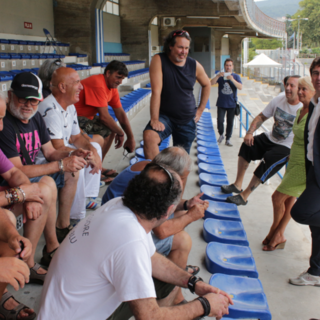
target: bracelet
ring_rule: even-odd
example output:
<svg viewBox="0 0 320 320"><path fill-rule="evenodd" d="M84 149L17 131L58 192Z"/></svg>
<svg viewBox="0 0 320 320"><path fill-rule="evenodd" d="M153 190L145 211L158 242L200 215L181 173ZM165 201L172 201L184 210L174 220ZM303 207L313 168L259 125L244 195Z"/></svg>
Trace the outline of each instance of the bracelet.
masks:
<svg viewBox="0 0 320 320"><path fill-rule="evenodd" d="M204 297L199 297L195 300L199 300L201 303L204 310L204 314L200 317L204 317L209 315L211 310L211 307L209 301Z"/></svg>
<svg viewBox="0 0 320 320"><path fill-rule="evenodd" d="M22 202L23 204L26 200L26 195L24 191L19 187L17 187L18 191L19 189L20 191L21 192L23 196L23 201Z"/></svg>
<svg viewBox="0 0 320 320"><path fill-rule="evenodd" d="M63 160L64 159L59 160L59 166L60 174L63 174L64 173L64 169Z"/></svg>
<svg viewBox="0 0 320 320"><path fill-rule="evenodd" d="M18 188L14 187L16 188L12 188L5 190L5 197L6 197L8 201L8 205L9 205L21 202L20 201L20 200L17 190L18 192Z"/></svg>
<svg viewBox="0 0 320 320"><path fill-rule="evenodd" d="M188 210L187 204L188 200L186 200L183 205L183 209L186 210Z"/></svg>
<svg viewBox="0 0 320 320"><path fill-rule="evenodd" d="M191 276L188 281L188 285L187 283L189 289L191 293L194 293L195 291L195 286L197 282L202 281L204 280L200 277L195 276Z"/></svg>

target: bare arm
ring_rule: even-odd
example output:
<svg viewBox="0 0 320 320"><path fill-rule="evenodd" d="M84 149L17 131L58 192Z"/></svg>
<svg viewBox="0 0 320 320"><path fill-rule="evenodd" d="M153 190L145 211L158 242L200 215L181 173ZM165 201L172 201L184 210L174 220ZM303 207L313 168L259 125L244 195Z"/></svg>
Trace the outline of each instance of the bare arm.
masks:
<svg viewBox="0 0 320 320"><path fill-rule="evenodd" d="M213 77L210 81L211 85L212 85L216 84L219 78L224 75L224 72L220 72L216 74L215 77Z"/></svg>
<svg viewBox="0 0 320 320"><path fill-rule="evenodd" d="M200 63L196 62L196 78L197 80L200 84L202 88L201 95L200 103L198 107L195 119L195 122L198 122L204 110L210 95L211 85L210 80L205 72L204 68L203 67Z"/></svg>
<svg viewBox="0 0 320 320"><path fill-rule="evenodd" d="M150 109L151 125L154 130L160 131L164 131L165 127L159 120L159 113L160 109L161 95L163 84L163 79L162 70L161 59L159 55L155 55L152 59L149 70L150 78L152 93L150 103Z"/></svg>
<svg viewBox="0 0 320 320"><path fill-rule="evenodd" d="M228 76L227 79L231 81L236 87L238 90L242 90L242 83L237 82L232 75Z"/></svg>
<svg viewBox="0 0 320 320"><path fill-rule="evenodd" d="M121 129L117 124L114 119L110 116L108 109L108 107L101 107L103 108L99 108L99 118L101 122L109 128L112 132L117 134L118 135L123 135L124 133Z"/></svg>
<svg viewBox="0 0 320 320"><path fill-rule="evenodd" d="M187 213L180 216L179 217L168 220L167 220L158 227L153 229L154 234L160 239L164 239L181 231L188 225L192 222L197 220L201 218L203 218L205 211L209 205L207 201L202 204L197 204L195 205L187 211Z"/></svg>
<svg viewBox="0 0 320 320"><path fill-rule="evenodd" d="M262 114L264 113L260 113L259 115L255 117L251 124L249 129L247 132L245 137L244 138L244 143L248 145L248 146L252 146L254 143L253 133L268 119L267 117Z"/></svg>

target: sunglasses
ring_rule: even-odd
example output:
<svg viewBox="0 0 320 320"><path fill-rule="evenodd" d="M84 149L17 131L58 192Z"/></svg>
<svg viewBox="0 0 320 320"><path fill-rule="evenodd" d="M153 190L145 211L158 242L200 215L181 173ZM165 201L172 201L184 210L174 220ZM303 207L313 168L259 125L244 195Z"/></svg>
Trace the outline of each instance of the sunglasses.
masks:
<svg viewBox="0 0 320 320"><path fill-rule="evenodd" d="M172 36L173 37L185 35L188 37L190 37L190 36L188 32L183 30L179 30L179 31L174 32Z"/></svg>
<svg viewBox="0 0 320 320"><path fill-rule="evenodd" d="M166 173L170 180L170 186L169 191L171 191L173 187L174 181L173 177L170 171L169 171L165 168L159 164L155 163L151 163L146 166L147 167L148 165L148 167L152 166L156 166L160 168Z"/></svg>
<svg viewBox="0 0 320 320"><path fill-rule="evenodd" d="M53 62L56 66L61 66L62 62L62 60L60 59L58 59Z"/></svg>

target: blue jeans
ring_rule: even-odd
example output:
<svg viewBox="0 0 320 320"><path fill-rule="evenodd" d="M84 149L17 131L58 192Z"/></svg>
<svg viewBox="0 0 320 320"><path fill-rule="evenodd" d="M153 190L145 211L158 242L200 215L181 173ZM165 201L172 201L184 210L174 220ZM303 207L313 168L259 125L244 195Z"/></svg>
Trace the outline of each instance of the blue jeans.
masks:
<svg viewBox="0 0 320 320"><path fill-rule="evenodd" d="M192 142L194 141L195 137L196 124L194 118L186 124L181 125L176 123L172 119L165 115L161 114L159 116L159 121L164 124L166 130L162 131L157 131L152 128L149 122L144 130L152 130L158 133L159 137L160 137L161 141L165 139L172 134L173 142L173 146L180 146L184 148L189 155Z"/></svg>
<svg viewBox="0 0 320 320"><path fill-rule="evenodd" d="M48 175L49 176L54 180L58 189L63 188L65 184L64 178L64 174L60 174L60 172L56 173ZM30 182L35 183L40 181L40 179L44 176L38 176L40 177L29 178Z"/></svg>

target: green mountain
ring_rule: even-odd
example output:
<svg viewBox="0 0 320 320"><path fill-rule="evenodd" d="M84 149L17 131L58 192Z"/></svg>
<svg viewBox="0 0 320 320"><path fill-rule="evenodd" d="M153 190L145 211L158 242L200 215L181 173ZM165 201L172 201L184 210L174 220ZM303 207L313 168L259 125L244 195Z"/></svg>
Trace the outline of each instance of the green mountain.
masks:
<svg viewBox="0 0 320 320"><path fill-rule="evenodd" d="M262 1L256 1L255 3L259 8L262 11L267 15L273 18L277 18L285 16L288 14L292 15L296 13L298 11L299 7L299 3L301 0L266 0Z"/></svg>

